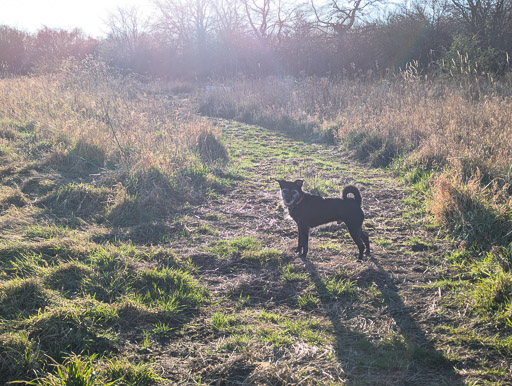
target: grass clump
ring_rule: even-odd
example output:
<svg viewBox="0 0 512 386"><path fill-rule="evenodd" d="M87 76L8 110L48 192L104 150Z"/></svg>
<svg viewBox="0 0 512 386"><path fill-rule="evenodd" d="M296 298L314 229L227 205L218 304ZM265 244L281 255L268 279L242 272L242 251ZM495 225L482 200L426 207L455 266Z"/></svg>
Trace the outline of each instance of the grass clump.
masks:
<svg viewBox="0 0 512 386"><path fill-rule="evenodd" d="M303 295L302 295L297 298L297 305L302 309L306 310L310 310L316 308L320 303L320 299L312 294L311 293L307 293Z"/></svg>
<svg viewBox="0 0 512 386"><path fill-rule="evenodd" d="M13 248L5 248L2 250L4 258L0 265L5 276L13 278L23 278L31 276L38 273L41 273L48 264L54 262L56 259L52 257L44 256L43 254L32 251L21 252L21 246Z"/></svg>
<svg viewBox="0 0 512 386"><path fill-rule="evenodd" d="M118 300L120 297L129 293L135 276L133 266L135 259L130 255L130 251L119 247L111 247L109 248L99 248L89 255L88 259L90 263L89 268L94 271L86 278L82 279L83 291L101 301L110 302Z"/></svg>
<svg viewBox="0 0 512 386"><path fill-rule="evenodd" d="M29 227L25 233L25 237L29 239L54 239L59 237L65 235L66 231L67 231L66 227L58 226L54 224L47 226L42 226L36 223L36 225Z"/></svg>
<svg viewBox="0 0 512 386"><path fill-rule="evenodd" d="M18 380L28 380L27 375L41 370L43 353L41 352L37 343L29 338L25 332L18 332L16 333L5 333L0 336L0 366L0 374L2 374L2 381L7 382Z"/></svg>
<svg viewBox="0 0 512 386"><path fill-rule="evenodd" d="M98 371L94 362L95 356L84 358L75 355L70 357L62 364L54 364L55 371L47 375L46 377L39 378L27 383L31 385L47 386L68 385L82 385L86 386L98 384L113 384L111 383L104 383L105 380Z"/></svg>
<svg viewBox="0 0 512 386"><path fill-rule="evenodd" d="M72 262L64 263L52 268L46 277L45 282L48 287L61 292L65 297L73 297L82 294L83 285L85 280L94 274L94 270L78 261Z"/></svg>
<svg viewBox="0 0 512 386"><path fill-rule="evenodd" d="M347 278L336 276L324 281L323 285L325 289L325 293L321 295L330 299L335 300L340 299L344 297L352 297L357 296L358 288L355 282Z"/></svg>
<svg viewBox="0 0 512 386"><path fill-rule="evenodd" d="M225 146L213 132L209 131L202 131L197 138L197 150L202 160L210 164L217 162L217 161L224 162L228 160L228 153Z"/></svg>
<svg viewBox="0 0 512 386"><path fill-rule="evenodd" d="M14 279L8 282L0 284L0 314L3 319L22 319L35 314L44 309L50 302L51 297L39 279L33 278L28 279Z"/></svg>
<svg viewBox="0 0 512 386"><path fill-rule="evenodd" d="M164 267L163 269L144 270L134 280L133 288L141 302L146 305L154 308L160 312L164 312L172 317L176 317L184 313L190 313L199 308L206 300L206 291L200 287L196 281L194 281L188 272L178 269Z"/></svg>
<svg viewBox="0 0 512 386"><path fill-rule="evenodd" d="M104 216L104 210L111 194L110 189L103 187L98 187L82 183L72 183L60 187L54 193L37 203L41 206L46 207L59 216L66 217L70 217L74 216L81 217L88 219L96 217Z"/></svg>
<svg viewBox="0 0 512 386"><path fill-rule="evenodd" d="M456 236L462 240L467 246L472 247L476 246L480 249L487 249L494 245L506 245L512 241L512 201L508 194L506 185L501 187L497 184L493 186L482 186L480 173L478 173L467 180L456 171L452 175L442 174L433 179L432 198L429 203L429 208L438 222L447 228Z"/></svg>
<svg viewBox="0 0 512 386"><path fill-rule="evenodd" d="M298 268L292 264L290 263L289 263L282 267L281 266L282 277L285 281L289 282L304 281L308 279L308 274L304 272L299 272Z"/></svg>
<svg viewBox="0 0 512 386"><path fill-rule="evenodd" d="M215 330L221 332L227 330L231 326L235 324L236 323L236 319L233 315L229 315L220 311L217 311L211 315L211 322Z"/></svg>
<svg viewBox="0 0 512 386"><path fill-rule="evenodd" d="M512 273L510 268L512 267L512 242L508 247L494 248L491 252L487 252L484 258L473 262L468 267L473 277L476 277L476 285L470 290L473 310L484 320L489 321L502 328L512 329Z"/></svg>
<svg viewBox="0 0 512 386"><path fill-rule="evenodd" d="M104 166L106 159L106 154L105 149L96 144L88 142L81 137L75 144L73 148L70 150L69 155L76 157L91 165L96 168Z"/></svg>
<svg viewBox="0 0 512 386"><path fill-rule="evenodd" d="M248 250L243 252L241 256L242 259L259 263L262 265L266 263L279 261L284 255L282 251L276 249L266 248L258 251Z"/></svg>
<svg viewBox="0 0 512 386"><path fill-rule="evenodd" d="M119 318L117 311L113 307L89 298L84 298L79 300L67 301L62 301L62 305L46 310L24 321L24 323L29 331L29 339L38 341L42 350L56 360L67 353L107 353L117 348L117 335L112 329Z"/></svg>
<svg viewBox="0 0 512 386"><path fill-rule="evenodd" d="M139 385L141 386L159 384L164 380L156 373L154 366L150 363L134 363L126 359L117 359L113 360L109 360L106 369L104 370L105 378L113 382L113 384L120 385Z"/></svg>
<svg viewBox="0 0 512 386"><path fill-rule="evenodd" d="M240 353L248 351L251 343L251 335L247 333L243 333L241 334L235 334L227 338L221 349L227 352L233 352Z"/></svg>
<svg viewBox="0 0 512 386"><path fill-rule="evenodd" d="M150 364L135 364L125 359L121 360L117 359L109 360L105 362L99 359L97 355L86 356L78 355L71 355L61 364L57 363L53 365L54 370L46 376L28 382L29 385L49 386L66 385L79 385L83 386L102 385L138 385L143 386L156 384L162 381Z"/></svg>

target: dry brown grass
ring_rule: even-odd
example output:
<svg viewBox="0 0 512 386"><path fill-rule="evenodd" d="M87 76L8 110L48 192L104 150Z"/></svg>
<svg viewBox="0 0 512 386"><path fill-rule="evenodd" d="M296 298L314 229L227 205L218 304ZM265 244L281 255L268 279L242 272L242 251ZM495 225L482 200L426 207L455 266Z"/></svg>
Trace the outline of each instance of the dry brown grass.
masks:
<svg viewBox="0 0 512 386"><path fill-rule="evenodd" d="M52 185L62 177L77 178L82 182L93 185L83 189L78 185L69 184L57 190L45 188L34 178L33 187L40 193L48 193L48 197L38 198L38 204L50 208L69 211L83 219L102 219L117 225L133 225L174 214L184 203L198 200L227 184L215 176L217 165L227 160L228 155L215 128L205 118L195 117L179 106L169 89L169 85L118 74L99 61L88 60L78 63L72 61L64 62L60 71L28 77L4 79L0 81L0 121L0 156L6 167L0 170L1 177L16 179L17 175L33 168L57 173L50 178ZM36 192L27 185L24 190L33 196Z"/></svg>
<svg viewBox="0 0 512 386"><path fill-rule="evenodd" d="M103 153L105 162L121 163L133 171L155 168L171 176L180 170L196 162L197 140L199 136L212 131L210 124L204 120L192 118L181 112L175 102L153 84L145 83L132 78L118 76L100 62L91 61L78 64L71 62L64 65L60 72L32 77L5 79L0 82L0 114L5 117L1 123L3 132L8 133L11 125L28 125L34 130L38 140L48 139L55 143L53 150L70 150L78 146L77 151L82 156L89 157L90 150Z"/></svg>
<svg viewBox="0 0 512 386"><path fill-rule="evenodd" d="M492 177L510 177L512 152L512 97L509 92L512 77L497 81L489 79L459 82L440 79L431 81L408 73L389 79L368 82L356 80L331 80L324 78L308 78L301 80L270 78L263 80L240 80L231 84L231 92L203 92L200 97L200 110L204 113L264 125L271 129L309 135L316 132L328 137L330 131L359 154L359 159L371 161L379 157L379 153L388 152L374 162L375 166L387 165L397 156L406 156L410 162L423 165L428 168L450 164L457 159L470 158L475 167L490 173Z"/></svg>
<svg viewBox="0 0 512 386"><path fill-rule="evenodd" d="M512 142L507 139L512 137L512 98L490 93L479 100L473 100L451 84L430 82L417 80L410 82L400 81L384 95L375 98L372 94L368 103L363 105L357 104L339 114L343 121L339 131L341 139L348 139L356 133L364 133L368 136L375 135L383 136L386 140L402 145L396 149L400 154L404 154L410 162L416 163L428 168L450 165L455 166L459 159L470 159L474 167L490 173L490 177L510 178L512 153Z"/></svg>

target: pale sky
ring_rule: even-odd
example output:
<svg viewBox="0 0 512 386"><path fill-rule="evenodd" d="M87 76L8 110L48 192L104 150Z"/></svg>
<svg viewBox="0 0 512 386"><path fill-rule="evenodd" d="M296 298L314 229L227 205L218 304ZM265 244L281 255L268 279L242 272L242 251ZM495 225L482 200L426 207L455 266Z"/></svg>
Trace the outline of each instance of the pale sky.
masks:
<svg viewBox="0 0 512 386"><path fill-rule="evenodd" d="M109 12L116 10L119 7L125 8L126 7L136 6L142 10L151 8L151 0L0 0L0 25L7 25L31 33L36 32L44 26L51 28L60 28L68 30L79 28L92 37L101 37L107 30L105 25L105 21L108 17Z"/></svg>
<svg viewBox="0 0 512 386"><path fill-rule="evenodd" d="M108 18L109 13L121 8L137 7L141 16L150 15L153 9L152 0L0 0L0 25L7 25L23 31L33 33L45 26L52 28L58 28L69 30L80 28L88 35L94 37L103 37L108 31L105 22ZM390 6L384 7L389 12ZM306 1L300 0L301 3Z"/></svg>

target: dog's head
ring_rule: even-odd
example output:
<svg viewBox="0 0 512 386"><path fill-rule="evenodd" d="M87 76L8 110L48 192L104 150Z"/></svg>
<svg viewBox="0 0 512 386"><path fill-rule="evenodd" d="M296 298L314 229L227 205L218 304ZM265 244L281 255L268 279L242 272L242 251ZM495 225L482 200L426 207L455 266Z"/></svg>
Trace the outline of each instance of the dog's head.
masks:
<svg viewBox="0 0 512 386"><path fill-rule="evenodd" d="M280 185L282 197L285 205L288 207L292 206L298 202L303 194L302 191L303 180L290 181L282 180L276 180Z"/></svg>

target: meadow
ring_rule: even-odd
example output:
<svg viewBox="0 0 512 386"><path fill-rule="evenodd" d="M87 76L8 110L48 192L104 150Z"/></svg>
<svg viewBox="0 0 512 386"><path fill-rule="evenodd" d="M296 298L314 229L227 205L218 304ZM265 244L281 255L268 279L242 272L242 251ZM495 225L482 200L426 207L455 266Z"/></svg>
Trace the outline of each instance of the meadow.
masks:
<svg viewBox="0 0 512 386"><path fill-rule="evenodd" d="M512 78L468 74L430 79L409 66L406 71L380 79L276 78L232 80L212 91L199 84L161 82L120 74L97 60L69 61L50 73L0 79L0 380L44 385L77 384L297 384L470 384L511 382L512 278ZM307 191L334 196L343 184L354 183L361 187L374 253L369 261L356 261L354 249L343 226L327 226L314 231L312 252L306 261L292 254L296 233L279 198L274 178L305 178Z"/></svg>

